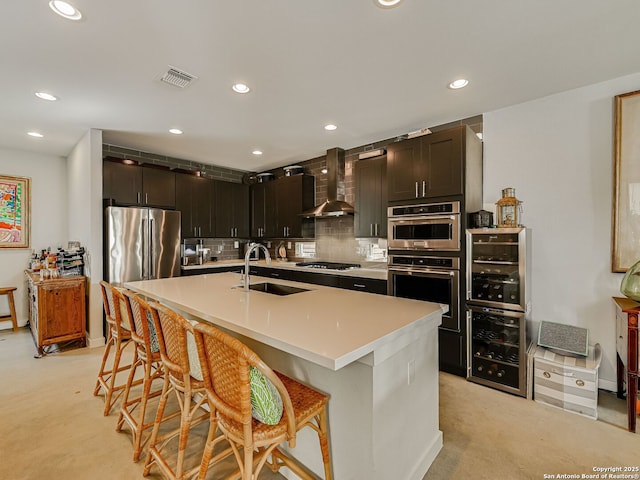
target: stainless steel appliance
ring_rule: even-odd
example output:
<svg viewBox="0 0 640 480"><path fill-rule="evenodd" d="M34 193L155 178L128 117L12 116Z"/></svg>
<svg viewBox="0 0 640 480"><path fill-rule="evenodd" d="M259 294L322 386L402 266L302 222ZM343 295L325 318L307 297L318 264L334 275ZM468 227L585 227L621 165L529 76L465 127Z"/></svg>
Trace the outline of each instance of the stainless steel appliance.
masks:
<svg viewBox="0 0 640 480"><path fill-rule="evenodd" d="M461 247L461 234L460 201L388 207L388 250L419 251L459 251Z"/></svg>
<svg viewBox="0 0 640 480"><path fill-rule="evenodd" d="M345 263L336 262L320 261L311 261L307 262L299 262L295 265L308 268L323 269L344 270L348 270L358 268L360 268L361 264Z"/></svg>
<svg viewBox="0 0 640 480"><path fill-rule="evenodd" d="M172 277L180 275L180 257L181 251L180 236L181 212L149 208L107 207L105 211L105 277L108 282L119 286L125 282L148 279Z"/></svg>
<svg viewBox="0 0 640 480"><path fill-rule="evenodd" d="M459 329L460 289L460 259L456 257L425 256L398 254L389 255L388 269L388 295L444 304L448 306L448 312L442 315L442 327L454 330Z"/></svg>
<svg viewBox="0 0 640 480"><path fill-rule="evenodd" d="M527 330L527 319L530 308L529 287L530 251L527 230L523 228L481 228L467 230L467 316L469 336L468 341L468 380L526 397L526 353L530 336Z"/></svg>

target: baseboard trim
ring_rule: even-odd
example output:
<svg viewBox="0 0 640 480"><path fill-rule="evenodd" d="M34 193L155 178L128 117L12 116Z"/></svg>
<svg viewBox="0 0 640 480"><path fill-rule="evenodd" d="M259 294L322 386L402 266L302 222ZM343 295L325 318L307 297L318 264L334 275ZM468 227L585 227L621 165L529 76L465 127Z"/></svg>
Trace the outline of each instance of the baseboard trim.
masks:
<svg viewBox="0 0 640 480"><path fill-rule="evenodd" d="M104 346L106 342L105 337L101 336L103 337L93 338L87 338L87 347L90 348L95 348L99 347Z"/></svg>
<svg viewBox="0 0 640 480"><path fill-rule="evenodd" d="M431 444L427 449L424 454L419 460L414 470L409 478L413 480L422 480L437 456L443 446L443 436L442 431L438 430L438 434L434 438Z"/></svg>
<svg viewBox="0 0 640 480"><path fill-rule="evenodd" d="M598 384L598 388L612 392L617 392L617 382L603 379L599 379Z"/></svg>

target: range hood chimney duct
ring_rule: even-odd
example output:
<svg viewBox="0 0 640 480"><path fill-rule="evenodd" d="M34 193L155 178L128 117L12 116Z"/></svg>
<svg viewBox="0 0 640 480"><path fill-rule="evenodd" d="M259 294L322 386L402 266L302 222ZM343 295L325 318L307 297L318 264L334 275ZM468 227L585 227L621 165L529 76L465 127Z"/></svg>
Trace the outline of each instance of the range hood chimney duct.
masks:
<svg viewBox="0 0 640 480"><path fill-rule="evenodd" d="M344 198L345 190L345 153L343 149L339 148L328 149L326 156L327 180L327 200L321 204L308 211L304 212L302 215L308 218L336 217L350 215L354 214L354 207L338 197Z"/></svg>

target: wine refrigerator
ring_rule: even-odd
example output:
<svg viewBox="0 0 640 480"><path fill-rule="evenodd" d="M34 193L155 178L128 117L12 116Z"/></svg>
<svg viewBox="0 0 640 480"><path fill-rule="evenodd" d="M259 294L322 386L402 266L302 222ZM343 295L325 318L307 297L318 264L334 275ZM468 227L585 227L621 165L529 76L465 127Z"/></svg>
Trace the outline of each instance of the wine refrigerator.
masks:
<svg viewBox="0 0 640 480"><path fill-rule="evenodd" d="M529 229L519 228L480 228L467 230L467 274L466 314L468 325L468 380L521 396L526 396L526 353L531 337L527 331L530 311L530 250L531 233Z"/></svg>

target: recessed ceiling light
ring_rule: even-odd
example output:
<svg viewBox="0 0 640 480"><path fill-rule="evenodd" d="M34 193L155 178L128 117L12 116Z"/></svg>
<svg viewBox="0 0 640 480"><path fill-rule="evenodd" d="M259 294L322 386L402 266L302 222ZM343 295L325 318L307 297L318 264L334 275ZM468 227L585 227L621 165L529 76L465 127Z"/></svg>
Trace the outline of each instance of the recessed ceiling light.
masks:
<svg viewBox="0 0 640 480"><path fill-rule="evenodd" d="M64 1L58 0L51 0L49 3L50 8L56 13L61 16L68 19L73 20L81 20L82 16L81 12L74 7L69 3Z"/></svg>
<svg viewBox="0 0 640 480"><path fill-rule="evenodd" d="M465 79L459 79L455 80L449 84L449 88L454 89L458 89L466 87L468 85L469 81Z"/></svg>
<svg viewBox="0 0 640 480"><path fill-rule="evenodd" d="M374 2L378 7L385 8L392 8L398 6L398 4L402 1L400 0L374 0Z"/></svg>
<svg viewBox="0 0 640 480"><path fill-rule="evenodd" d="M169 130L169 132L175 135L179 135L183 134L183 131L179 129L175 128L173 128Z"/></svg>
<svg viewBox="0 0 640 480"><path fill-rule="evenodd" d="M38 98L49 101L56 101L58 98L55 96L51 94L44 92L36 92L35 94Z"/></svg>
<svg viewBox="0 0 640 480"><path fill-rule="evenodd" d="M37 138L43 138L44 136L44 135L38 132L32 131L26 133L29 134L27 135Z"/></svg>
<svg viewBox="0 0 640 480"><path fill-rule="evenodd" d="M328 131L332 131L337 129L337 126L333 124L328 124L324 126L324 129Z"/></svg>
<svg viewBox="0 0 640 480"><path fill-rule="evenodd" d="M258 150L254 150L252 153L252 154L257 155L262 155L263 153L262 151Z"/></svg>
<svg viewBox="0 0 640 480"><path fill-rule="evenodd" d="M245 84L241 83L237 83L232 86L232 88L236 93L245 94L250 92L250 88Z"/></svg>

